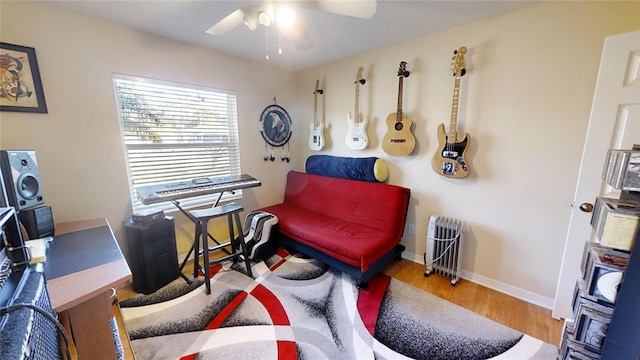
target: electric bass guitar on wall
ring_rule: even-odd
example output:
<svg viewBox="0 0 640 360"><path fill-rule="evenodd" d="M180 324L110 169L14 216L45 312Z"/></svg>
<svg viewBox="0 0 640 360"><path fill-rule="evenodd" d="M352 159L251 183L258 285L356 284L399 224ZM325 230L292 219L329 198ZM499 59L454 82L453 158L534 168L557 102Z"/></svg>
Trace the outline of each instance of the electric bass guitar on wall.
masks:
<svg viewBox="0 0 640 360"><path fill-rule="evenodd" d="M317 111L317 94L323 94L323 90L319 88L319 80L316 80L315 90L313 91L314 97L314 122L310 124L310 135L308 144L310 149L316 151L323 150L325 143L323 135L324 126L323 122L318 120Z"/></svg>
<svg viewBox="0 0 640 360"><path fill-rule="evenodd" d="M468 163L466 159L466 155L470 142L470 135L466 133L461 141L457 141L457 128L459 97L460 79L466 73L464 56L468 49L464 46L454 51L453 74L455 78L451 116L449 132L445 134L445 128L443 122L439 125L438 130L439 150L435 155L432 162L432 166L435 172L446 177L459 179L467 177L470 171Z"/></svg>
<svg viewBox="0 0 640 360"><path fill-rule="evenodd" d="M410 154L415 148L415 138L411 132L412 121L403 115L402 109L403 89L403 79L409 76L410 72L406 68L406 62L402 61L399 66L398 75L399 79L398 92L397 111L388 115L386 120L388 128L387 132L383 138L382 145L384 151L388 154L394 156L405 156Z"/></svg>
<svg viewBox="0 0 640 360"><path fill-rule="evenodd" d="M345 138L345 142L348 149L353 150L364 150L368 145L368 139L366 131L367 119L359 113L359 86L365 84L366 80L362 78L363 67L359 67L358 70L355 83L356 87L355 94L355 109L353 113L349 113L347 117L348 127L347 133Z"/></svg>

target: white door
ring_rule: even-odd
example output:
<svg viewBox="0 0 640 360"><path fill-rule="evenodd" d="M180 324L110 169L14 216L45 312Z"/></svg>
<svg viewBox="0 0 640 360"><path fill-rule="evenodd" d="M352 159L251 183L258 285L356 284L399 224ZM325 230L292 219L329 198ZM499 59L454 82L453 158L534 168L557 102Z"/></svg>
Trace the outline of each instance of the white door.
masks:
<svg viewBox="0 0 640 360"><path fill-rule="evenodd" d="M606 37L605 41L583 153L576 191L573 199L572 210L552 315L555 319L572 317L571 301L576 282L581 272L580 266L584 245L593 236L590 224L591 214L580 209L582 204L593 204L597 196L605 194L611 190L601 179L607 150L612 148L621 149L631 149L634 144L640 144L640 31Z"/></svg>

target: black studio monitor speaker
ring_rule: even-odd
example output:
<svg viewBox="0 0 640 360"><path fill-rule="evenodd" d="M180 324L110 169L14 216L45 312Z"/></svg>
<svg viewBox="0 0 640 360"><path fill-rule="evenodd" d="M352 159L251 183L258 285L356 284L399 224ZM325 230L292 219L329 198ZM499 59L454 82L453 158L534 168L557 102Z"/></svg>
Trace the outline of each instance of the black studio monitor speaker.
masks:
<svg viewBox="0 0 640 360"><path fill-rule="evenodd" d="M13 206L18 210L29 208L44 203L44 200L36 156L35 151L29 150L2 150L0 153L0 166L9 205Z"/></svg>
<svg viewBox="0 0 640 360"><path fill-rule="evenodd" d="M28 235L29 239L36 239L54 235L54 224L51 207L49 206L42 206L40 207L32 208L25 210L19 212L18 217L21 223L24 227Z"/></svg>

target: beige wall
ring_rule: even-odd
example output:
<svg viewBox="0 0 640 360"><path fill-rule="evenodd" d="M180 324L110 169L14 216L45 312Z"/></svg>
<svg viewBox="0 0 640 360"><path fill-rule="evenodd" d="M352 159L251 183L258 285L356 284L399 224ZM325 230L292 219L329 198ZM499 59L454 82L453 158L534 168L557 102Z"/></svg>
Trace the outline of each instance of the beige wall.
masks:
<svg viewBox="0 0 640 360"><path fill-rule="evenodd" d="M294 117L312 119L313 98L310 94L318 78L325 92L323 96L328 142L327 154L352 157L375 156L385 159L391 171L390 182L411 188L412 194L408 222L417 228L414 236L406 230L402 242L408 247L405 256L422 263L429 215L435 214L462 219L468 224L462 265L467 278L552 308L583 145L586 132L604 37L640 28L640 2L544 2L511 13L451 29L296 74L296 86L310 91L299 91L301 112L294 112ZM462 180L451 180L438 175L431 169L431 160L438 147L437 125L450 122L454 78L451 73L452 51L462 45L470 48L466 58L470 72L461 79L459 131L470 133L472 141L468 156L472 169L471 176ZM410 76L404 80L403 113L415 123L416 150L409 157L393 158L383 152L381 142L387 130L386 116L396 111L398 82L397 71L401 60L406 61ZM369 135L372 146L365 152L349 151L343 143L347 127L346 114L354 109L355 87L353 83L359 66L363 66L366 84L360 87L360 110L370 118ZM305 148L297 166L304 167L304 159L313 152Z"/></svg>
<svg viewBox="0 0 640 360"><path fill-rule="evenodd" d="M419 262L424 250L428 215L435 214L463 219L468 225L463 263L467 278L551 308L556 284L604 36L639 29L639 2L544 2L504 15L447 30L325 66L294 74L88 18L29 3L3 1L1 11L1 41L36 47L49 114L0 113L0 148L37 150L47 205L52 205L56 222L101 217L109 219L121 244L125 244L121 222L130 216L127 179L112 85L113 72L235 90L238 98L243 171L263 180L263 187L245 191L244 207L250 209L281 201L284 176L289 169L304 170L305 159L314 153L307 149L308 124L313 118L313 87L320 78L328 147L322 154L356 157L375 156L385 159L391 171L390 182L412 188L408 224L415 224L416 234L405 233L406 256ZM467 45L469 72L462 81L459 129L472 135L469 157L473 174L465 180L448 180L432 172L430 162L437 147L436 128L442 122L449 124L453 83L450 68L452 49ZM293 163L263 162L263 143L258 132L258 116L275 95L291 115L295 126L291 143ZM398 62L407 61L411 76L405 80L404 113L415 123L416 149L411 156L400 158L388 157L379 144L387 129L385 118L396 110ZM361 87L361 111L370 117L370 148L362 152L348 151L344 145L347 112L352 111L356 70L362 64L367 84ZM175 214L183 250L192 227L181 214Z"/></svg>
<svg viewBox="0 0 640 360"><path fill-rule="evenodd" d="M0 113L0 146L4 149L35 149L37 154L46 203L52 207L55 222L106 217L126 252L122 222L130 217L131 209L124 156L111 75L117 73L234 90L237 96L241 149L242 171L263 180L263 187L245 191L244 207L249 210L281 200L283 184L275 174L286 173L293 165L280 162L266 163L262 160L264 143L259 132L259 115L275 96L284 107L293 102L293 79L291 73L185 44L139 32L109 23L31 3L2 1L1 36L3 42L35 47L48 108L48 114ZM181 254L186 253L193 226L183 215L175 213Z"/></svg>

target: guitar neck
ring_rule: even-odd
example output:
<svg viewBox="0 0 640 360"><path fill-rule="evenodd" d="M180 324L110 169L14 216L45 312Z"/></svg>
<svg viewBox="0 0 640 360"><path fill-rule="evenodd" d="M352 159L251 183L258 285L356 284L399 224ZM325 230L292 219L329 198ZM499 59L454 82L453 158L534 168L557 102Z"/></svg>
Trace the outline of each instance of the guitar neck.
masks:
<svg viewBox="0 0 640 360"><path fill-rule="evenodd" d="M360 82L356 81L355 100L354 116L353 118L355 123L356 123L360 122L359 109L359 83Z"/></svg>
<svg viewBox="0 0 640 360"><path fill-rule="evenodd" d="M457 142L457 123L458 115L459 99L460 77L456 75L454 87L452 106L450 125L448 135L449 143Z"/></svg>
<svg viewBox="0 0 640 360"><path fill-rule="evenodd" d="M314 120L313 124L315 128L319 127L320 126L320 122L318 121L317 112L317 98L318 94L322 94L323 92L324 91L319 88L319 80L320 79L316 80L315 89L313 93L314 95Z"/></svg>
<svg viewBox="0 0 640 360"><path fill-rule="evenodd" d="M396 122L402 122L402 113L403 85L403 76L399 76L398 94L397 109Z"/></svg>
<svg viewBox="0 0 640 360"><path fill-rule="evenodd" d="M318 91L314 92L314 126L317 127L319 126L319 123L317 119L317 92Z"/></svg>

